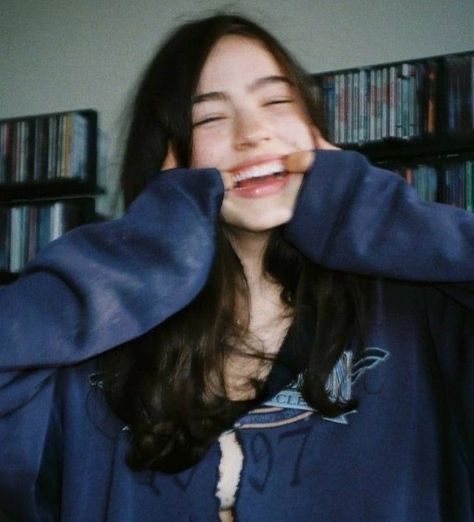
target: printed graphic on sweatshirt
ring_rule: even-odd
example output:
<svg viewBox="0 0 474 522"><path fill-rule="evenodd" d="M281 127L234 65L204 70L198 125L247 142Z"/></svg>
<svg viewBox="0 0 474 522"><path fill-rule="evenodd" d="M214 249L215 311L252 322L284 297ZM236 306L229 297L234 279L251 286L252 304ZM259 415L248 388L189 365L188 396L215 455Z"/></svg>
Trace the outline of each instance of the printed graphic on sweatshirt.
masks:
<svg viewBox="0 0 474 522"><path fill-rule="evenodd" d="M220 502L221 509L229 509L236 503L240 481L245 463L244 453L235 430L276 428L285 425L296 424L317 413L304 400L299 391L302 383L302 374L295 381L260 407L251 411L237 422L233 429L223 434L219 439L221 455L216 495ZM350 401L352 387L366 372L375 368L389 357L389 352L378 347L371 347L363 350L354 357L353 352L349 351L344 352L327 379L326 389L331 400ZM312 427L307 425L301 426L284 433L282 437L292 437L300 442L300 448L297 454L291 484L296 486L299 481L299 467L303 450ZM271 454L270 448L265 448L270 444L263 432L259 431L252 440L251 450L261 455L266 451ZM353 410L334 418L321 417L327 421L347 425L349 416L357 411ZM266 479L251 484L258 489L265 488Z"/></svg>

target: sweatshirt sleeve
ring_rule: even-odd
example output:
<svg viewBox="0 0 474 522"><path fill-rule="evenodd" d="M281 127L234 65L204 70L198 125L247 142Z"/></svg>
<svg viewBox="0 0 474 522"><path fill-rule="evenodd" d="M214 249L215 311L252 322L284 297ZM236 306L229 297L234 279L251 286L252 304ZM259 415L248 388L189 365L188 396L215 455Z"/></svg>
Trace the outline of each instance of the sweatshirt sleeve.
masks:
<svg viewBox="0 0 474 522"><path fill-rule="evenodd" d="M355 152L326 150L318 150L314 163L305 177L298 199L294 215L285 231L287 239L303 253L316 262L331 269L397 279L450 284L442 286L445 293L474 309L474 214L448 205L425 202L419 199L414 189L398 175L373 166L361 155Z"/></svg>
<svg viewBox="0 0 474 522"><path fill-rule="evenodd" d="M440 287L426 286L424 290L428 322L433 347L436 352L443 393L442 398L447 404L450 417L451 434L459 451L459 456L467 463L467 468L473 470L474 462L474 407L473 403L474 391L474 314L457 300L447 299L445 294L440 291Z"/></svg>
<svg viewBox="0 0 474 522"><path fill-rule="evenodd" d="M56 240L31 262L17 281L0 289L0 370L8 370L65 365L86 359L142 334L186 305L196 296L206 282L213 258L215 224L223 198L223 187L219 173L214 169L189 170L175 169L155 175L124 217L114 221L80 227Z"/></svg>
<svg viewBox="0 0 474 522"><path fill-rule="evenodd" d="M422 286L426 302L426 320L432 336L432 344L436 354L446 402L451 416L452 435L460 455L471 469L474 458L474 409L472 403L474 386L474 214L448 205L425 202L419 199L414 189L398 175L372 166L357 152L317 151L315 162L305 177L293 217L285 231L287 239L312 260L331 269L397 279L409 280L430 283Z"/></svg>
<svg viewBox="0 0 474 522"><path fill-rule="evenodd" d="M52 243L28 265L18 281L0 289L0 460L0 506L21 514L21 520L43 520L51 516L52 505L43 513L43 500L59 501L58 491L61 455L61 413L59 409L57 387L59 371L57 367L81 361L145 332L190 302L206 282L214 254L214 233L223 195L222 179L217 171L207 169L202 171L176 170L157 174L123 218L106 223L88 225L74 230Z"/></svg>

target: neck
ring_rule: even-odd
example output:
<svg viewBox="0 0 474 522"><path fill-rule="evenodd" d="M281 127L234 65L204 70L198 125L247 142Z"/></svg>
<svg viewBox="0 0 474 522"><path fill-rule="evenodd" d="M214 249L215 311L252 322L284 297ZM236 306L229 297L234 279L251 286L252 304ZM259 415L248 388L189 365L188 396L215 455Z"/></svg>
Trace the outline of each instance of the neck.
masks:
<svg viewBox="0 0 474 522"><path fill-rule="evenodd" d="M280 321L283 314L287 314L288 310L281 300L281 289L280 285L263 272L263 258L272 232L258 233L232 231L230 239L232 245L242 264L248 285L250 310L248 310L251 330L258 331L276 319ZM276 327L272 323L272 328Z"/></svg>
<svg viewBox="0 0 474 522"><path fill-rule="evenodd" d="M245 274L250 290L259 288L265 280L263 268L263 260L271 233L270 231L260 232L253 232L237 230L232 230L229 238L233 247L241 262L244 269Z"/></svg>
<svg viewBox="0 0 474 522"><path fill-rule="evenodd" d="M281 298L281 286L265 274L263 268L263 261L266 249L272 232L258 233L232 230L228 237L243 267L248 286L249 300L243 300L237 296L236 309L238 318L242 320L247 326L250 336L251 346L257 341L254 348L267 354L273 354L278 351L292 321L293 313L283 302ZM249 364L248 360L238 360L238 367ZM260 369L261 360L256 366ZM265 371L269 369L266 365Z"/></svg>

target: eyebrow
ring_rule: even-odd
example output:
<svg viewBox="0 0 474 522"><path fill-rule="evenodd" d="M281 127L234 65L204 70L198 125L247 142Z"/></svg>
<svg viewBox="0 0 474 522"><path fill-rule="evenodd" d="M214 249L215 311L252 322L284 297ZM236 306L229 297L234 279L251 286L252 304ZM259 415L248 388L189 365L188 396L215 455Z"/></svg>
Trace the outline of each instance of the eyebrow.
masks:
<svg viewBox="0 0 474 522"><path fill-rule="evenodd" d="M292 81L287 77L282 75L271 75L273 76L268 76L260 78L254 81L249 87L250 90L254 90L259 88L268 84L281 83L288 84L286 85L292 86L294 85Z"/></svg>
<svg viewBox="0 0 474 522"><path fill-rule="evenodd" d="M272 75L270 76L262 77L257 79L251 83L248 87L250 91L254 91L260 88L269 84L280 83L284 83L293 87L293 83L288 77L280 75ZM193 96L192 101L193 105L204 102L209 101L229 101L229 96L225 92L219 91L211 91L213 92L204 93Z"/></svg>

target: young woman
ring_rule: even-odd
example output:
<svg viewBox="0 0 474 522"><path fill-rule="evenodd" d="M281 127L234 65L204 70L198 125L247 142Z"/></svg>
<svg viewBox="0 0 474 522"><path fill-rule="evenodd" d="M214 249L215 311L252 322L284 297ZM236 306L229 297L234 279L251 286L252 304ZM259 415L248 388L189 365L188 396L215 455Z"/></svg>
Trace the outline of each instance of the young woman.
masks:
<svg viewBox="0 0 474 522"><path fill-rule="evenodd" d="M114 521L305 520L368 521L470 520L472 516L472 471L474 415L469 400L473 393L474 223L472 215L455 208L421 202L400 177L369 165L361 155L337 150L322 138L323 126L303 72L274 38L250 21L234 16L215 16L180 27L161 48L144 75L136 97L122 173L127 215L113 222L82 227L56 241L31 263L19 281L0 291L2 346L1 354L0 421L1 455L0 506L24 520Z"/></svg>

